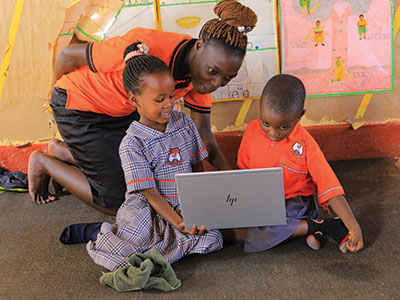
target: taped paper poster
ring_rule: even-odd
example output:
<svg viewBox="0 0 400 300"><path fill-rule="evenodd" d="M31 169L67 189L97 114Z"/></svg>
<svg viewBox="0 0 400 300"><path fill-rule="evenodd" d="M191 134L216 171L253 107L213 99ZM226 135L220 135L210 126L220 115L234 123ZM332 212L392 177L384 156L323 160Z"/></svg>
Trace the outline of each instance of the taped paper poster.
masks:
<svg viewBox="0 0 400 300"><path fill-rule="evenodd" d="M325 95L336 95L371 92L393 91L393 63L392 0L333 0L329 1L315 0L289 0L287 1L279 1L281 18L282 50L282 72L298 76L305 84L308 95L318 96Z"/></svg>

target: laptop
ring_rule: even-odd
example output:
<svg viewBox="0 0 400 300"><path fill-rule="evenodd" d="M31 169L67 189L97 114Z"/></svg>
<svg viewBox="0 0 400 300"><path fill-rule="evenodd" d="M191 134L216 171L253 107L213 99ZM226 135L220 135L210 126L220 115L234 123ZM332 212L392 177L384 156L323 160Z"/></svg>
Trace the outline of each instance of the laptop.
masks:
<svg viewBox="0 0 400 300"><path fill-rule="evenodd" d="M263 169L254 169L223 171L184 173L175 175L183 217L186 229L190 230L194 224L199 228L203 225L208 229L218 229L252 227L286 224L286 211L283 184L282 168L265 168Z"/></svg>

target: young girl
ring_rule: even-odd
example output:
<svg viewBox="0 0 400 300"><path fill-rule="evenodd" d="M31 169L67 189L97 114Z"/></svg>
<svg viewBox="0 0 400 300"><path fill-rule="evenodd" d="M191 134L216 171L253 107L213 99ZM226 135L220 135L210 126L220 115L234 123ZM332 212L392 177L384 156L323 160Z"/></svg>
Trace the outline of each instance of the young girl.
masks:
<svg viewBox="0 0 400 300"><path fill-rule="evenodd" d="M123 74L123 82L130 102L136 107L140 117L139 121L134 121L129 127L120 147L120 155L127 187L126 199L117 212L116 223L75 224L66 228L59 239L65 243L81 242L87 239L91 239L87 246L88 253L96 263L110 270L127 266L127 258L134 253L147 253L154 247L171 263L177 261L185 255L193 253L205 254L222 248L222 234L216 230L205 233L205 228L186 230L181 215L180 207L174 175L178 173L184 173L203 170L201 162L208 155L193 122L186 114L173 110L175 85L166 63L157 58L146 54L146 46L140 43L136 43L127 48L125 53L126 67Z"/></svg>

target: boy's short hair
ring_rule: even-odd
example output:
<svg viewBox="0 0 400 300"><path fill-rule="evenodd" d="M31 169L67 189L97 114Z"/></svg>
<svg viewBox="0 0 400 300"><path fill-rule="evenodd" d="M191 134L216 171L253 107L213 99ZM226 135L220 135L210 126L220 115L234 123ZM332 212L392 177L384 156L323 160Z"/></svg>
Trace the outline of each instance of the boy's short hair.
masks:
<svg viewBox="0 0 400 300"><path fill-rule="evenodd" d="M276 113L283 114L292 113L296 111L301 114L304 108L305 94L306 96L305 88L301 80L294 76L286 74L279 74L274 76L268 81L263 90L260 101L260 105L265 105Z"/></svg>

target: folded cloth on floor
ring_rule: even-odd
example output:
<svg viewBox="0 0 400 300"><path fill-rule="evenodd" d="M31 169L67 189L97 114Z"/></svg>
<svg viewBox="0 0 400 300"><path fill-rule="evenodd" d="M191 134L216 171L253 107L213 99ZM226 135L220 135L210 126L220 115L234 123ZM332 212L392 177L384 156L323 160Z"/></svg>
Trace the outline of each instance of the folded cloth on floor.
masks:
<svg viewBox="0 0 400 300"><path fill-rule="evenodd" d="M6 191L25 192L29 191L28 190L28 178L26 174L19 171L14 171L12 172L2 167L0 167L0 194Z"/></svg>
<svg viewBox="0 0 400 300"><path fill-rule="evenodd" d="M105 273L101 276L100 281L101 284L109 286L119 291L126 291L145 290L153 288L161 290L165 292L175 290L181 286L181 282L177 277L169 262L164 259L156 249L152 249L150 255L140 253L131 255L128 260L129 265L131 266L118 269L112 272Z"/></svg>

